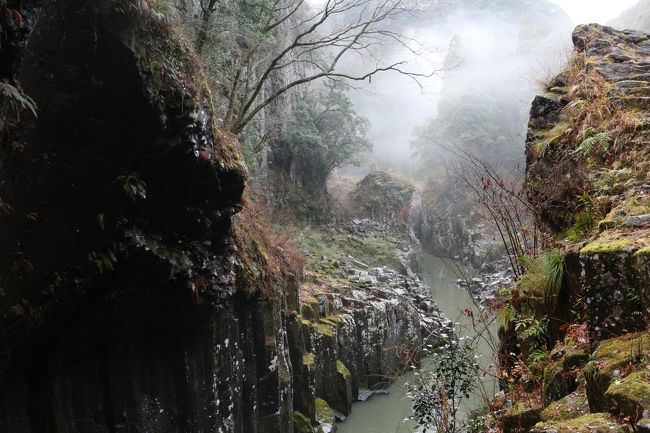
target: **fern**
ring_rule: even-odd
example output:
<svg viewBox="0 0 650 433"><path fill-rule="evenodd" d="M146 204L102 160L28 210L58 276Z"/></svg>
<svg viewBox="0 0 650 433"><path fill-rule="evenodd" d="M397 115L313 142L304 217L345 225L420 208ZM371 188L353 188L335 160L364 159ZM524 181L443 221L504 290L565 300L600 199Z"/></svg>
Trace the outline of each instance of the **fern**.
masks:
<svg viewBox="0 0 650 433"><path fill-rule="evenodd" d="M548 324L549 322L547 316L543 316L540 320L532 316L520 316L515 319L515 331L521 341L525 341L531 346L537 347L547 338L548 330Z"/></svg>
<svg viewBox="0 0 650 433"><path fill-rule="evenodd" d="M507 328L511 322L515 319L517 312L515 307L511 303L507 303L503 309L498 313L498 320L500 327Z"/></svg>
<svg viewBox="0 0 650 433"><path fill-rule="evenodd" d="M594 128L586 128L583 134L583 140L574 153L582 153L585 157L592 153L597 146L601 151L607 151L609 148L611 141L612 141L608 134L602 132L598 133Z"/></svg>
<svg viewBox="0 0 650 433"><path fill-rule="evenodd" d="M35 101L30 97L24 93L18 88L8 83L4 82L0 82L0 89L2 92L4 94L12 100L19 103L23 109L28 108L33 114L37 119L37 105Z"/></svg>
<svg viewBox="0 0 650 433"><path fill-rule="evenodd" d="M545 338L547 333L548 327L548 320L545 316L541 320L533 319L526 327L521 334L522 340L533 340L538 341Z"/></svg>
<svg viewBox="0 0 650 433"><path fill-rule="evenodd" d="M550 356L548 350L540 347L535 349L531 351L527 358L527 363L530 367L535 365L549 360Z"/></svg>

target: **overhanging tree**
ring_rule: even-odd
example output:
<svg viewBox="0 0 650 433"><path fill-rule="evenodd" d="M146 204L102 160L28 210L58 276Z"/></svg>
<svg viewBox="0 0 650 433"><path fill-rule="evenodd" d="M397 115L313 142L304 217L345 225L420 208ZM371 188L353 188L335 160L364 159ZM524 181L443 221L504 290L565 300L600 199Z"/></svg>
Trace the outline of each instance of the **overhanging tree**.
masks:
<svg viewBox="0 0 650 433"><path fill-rule="evenodd" d="M229 0L219 2L204 0L200 3L201 11L197 42L197 48L204 51L222 88L226 107L223 122L227 129L238 134L260 111L297 86L323 78L343 82L364 81L381 72L393 72L415 79L432 76L436 71L419 71L411 69L406 59L388 57L384 54L392 47L398 47L405 53L415 56L420 51L417 42L400 33L397 21L403 14L412 12L414 6L404 0L327 0L320 6L311 6L304 0L262 0L252 3ZM354 68L345 68L351 62L356 62Z"/></svg>

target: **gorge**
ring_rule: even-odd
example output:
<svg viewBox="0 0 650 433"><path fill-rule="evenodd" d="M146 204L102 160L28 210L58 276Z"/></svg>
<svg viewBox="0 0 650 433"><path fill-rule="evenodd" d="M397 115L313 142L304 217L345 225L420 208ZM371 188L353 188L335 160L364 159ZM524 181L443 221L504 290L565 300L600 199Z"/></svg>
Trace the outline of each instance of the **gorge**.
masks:
<svg viewBox="0 0 650 433"><path fill-rule="evenodd" d="M573 48L567 63L548 77L541 92L513 83L525 58L549 54L562 40L569 20L558 7L539 2L540 25L531 27L530 10L516 2L438 3L409 12L409 29L422 29L434 18L448 25L485 18L508 27L510 52L491 44L483 83L472 78L481 59L459 36L451 41L435 115L416 131L412 146L424 166L404 166L386 153L367 163L371 141L381 150L388 142L354 107L380 125L376 107L339 85L352 71L329 69L330 85L301 88L314 69L327 70L312 50L329 39L300 39L300 27L329 14L281 16L282 11L316 6L299 1L266 3L147 0L0 0L0 433L178 432L305 433L394 431L405 417L415 426L419 421L399 384L426 373L430 350L475 334L477 323L489 330L493 345L471 342L483 356L475 381L488 380L493 386L460 410L471 431L536 433L643 432L650 430L650 357L647 321L650 308L650 159L647 130L650 113L650 34L593 24L578 26L572 33ZM520 181L504 182L490 161L481 168L478 184L462 169L465 154L457 149L473 149L513 170ZM506 221L484 199L514 196L526 211ZM333 2L324 5L335 16L372 2ZM376 64L355 92L387 68L404 75L399 63ZM376 32L393 40L407 26L399 20ZM333 50L367 35L335 32ZM396 5L387 1L374 9L389 15ZM456 153L452 162L436 143ZM294 44L280 57L285 38ZM521 229L508 238L501 229Z"/></svg>

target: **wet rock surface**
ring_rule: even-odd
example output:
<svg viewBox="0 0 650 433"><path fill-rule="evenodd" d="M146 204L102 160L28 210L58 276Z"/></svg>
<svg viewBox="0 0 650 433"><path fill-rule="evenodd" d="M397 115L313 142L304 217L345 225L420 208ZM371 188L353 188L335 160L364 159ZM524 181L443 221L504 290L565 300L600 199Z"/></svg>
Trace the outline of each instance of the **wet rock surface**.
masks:
<svg viewBox="0 0 650 433"><path fill-rule="evenodd" d="M500 299L499 291L505 287L509 287L513 284L514 280L508 259L503 257L502 259L484 265L481 270L476 272L477 276L458 279L456 282L458 286L470 291L473 296L482 306L486 306Z"/></svg>
<svg viewBox="0 0 650 433"><path fill-rule="evenodd" d="M620 31L595 24L578 26L573 33L575 48L573 74L578 74L570 84L570 68L558 77L548 91L533 101L526 148L529 186L533 195L541 226L562 238L579 262L570 272L575 287L571 290L584 298L590 335L594 348L600 340L640 329L645 326L644 318L650 309L647 278L649 264L647 250L650 245L650 195L646 187L648 181L647 126L649 117L647 89L650 82L650 35L634 31ZM615 121L617 115L628 116L639 126L627 135L611 127L602 133L618 144L615 150L608 149L600 156L583 152L580 147L588 140L586 130L607 128L603 122ZM596 103L612 104L612 113L604 117L599 124L572 125L571 108L577 103ZM592 235L581 226L581 218L595 217L599 233ZM575 198L581 195L593 199L601 208L584 210ZM592 91L581 91L580 96L568 89L588 82L595 84ZM569 244L582 236L583 243ZM565 181L558 183L560 177Z"/></svg>
<svg viewBox="0 0 650 433"><path fill-rule="evenodd" d="M192 59L190 46L150 12L145 1L139 9L120 1L61 0L35 10L30 2L0 2L0 6L20 4L29 27L1 33L2 79L15 75L39 106L38 119L27 116L12 138L24 145L23 151L3 156L0 196L13 210L2 214L0 277L0 431L13 433L68 432L208 432L275 433L335 431L335 418L348 413L363 389L377 388L413 362L429 332L449 327L420 281L407 271L409 242L394 240L402 258L392 257L403 268L396 270L368 265L351 257L342 264L323 258L325 266L337 266L348 278L300 300L297 278L251 279L244 257L262 257L246 239L260 240L258 234L237 235L250 228L233 216L241 211L246 172L231 137L216 128L200 68ZM374 223L361 221L349 236L378 230ZM179 61L173 65L160 65L161 52ZM37 21L27 9L39 12Z"/></svg>
<svg viewBox="0 0 650 433"><path fill-rule="evenodd" d="M533 100L526 147L528 183L539 227L554 238L561 252L564 276L556 305L543 307L542 314L552 314L569 323L564 335L549 330L551 341L557 341L540 371L533 372L542 382L540 395L530 404L512 408L504 419L504 430L532 433L570 433L643 431L649 410L647 314L649 310L648 285L650 235L647 224L650 200L648 193L648 86L650 82L650 36L641 32L616 30L598 25L584 25L576 28L572 37L576 48L568 68L547 86L546 92ZM588 148L592 131L599 131L613 147ZM629 116L637 126L629 131L616 130L620 116ZM601 116L580 117L598 104L611 110ZM500 336L506 350L512 350L512 334L503 331ZM575 197L587 197L601 208L586 206ZM530 417L541 404L538 421L532 426ZM579 114L576 106L587 109Z"/></svg>
<svg viewBox="0 0 650 433"><path fill-rule="evenodd" d="M292 353L304 352L303 365L308 365L301 377L295 379L296 383L304 381L312 384L313 393L305 398L301 396L295 400L310 402L313 398L319 398L328 403L340 419L349 414L352 402L365 400L376 394L383 393L382 389L413 365L419 363L421 352L426 344L436 344L453 331L453 324L440 311L430 295L430 290L409 268L410 257L413 252L407 237L369 219L357 219L345 224L340 228L345 235L343 243L357 245L363 239L374 239L378 236L389 239L392 251L400 260L402 270L398 271L385 266L369 266L350 254L333 257L314 257L312 252L305 251L313 261L305 285L301 290L301 310L295 321L300 322L301 348L292 349ZM308 415L312 408L297 406L298 410ZM289 332L289 342L300 340L292 337L294 331ZM332 227L330 233L338 233L339 229Z"/></svg>

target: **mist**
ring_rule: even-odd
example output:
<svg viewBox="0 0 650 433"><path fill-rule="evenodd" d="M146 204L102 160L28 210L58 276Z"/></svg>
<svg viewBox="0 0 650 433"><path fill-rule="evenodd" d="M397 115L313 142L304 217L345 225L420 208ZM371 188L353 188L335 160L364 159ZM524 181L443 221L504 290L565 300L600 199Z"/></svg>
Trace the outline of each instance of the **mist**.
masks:
<svg viewBox="0 0 650 433"><path fill-rule="evenodd" d="M487 112L498 102L500 113L494 113L496 117L515 124L490 133L489 139L501 142L509 148L509 155L523 157L523 141L525 137L527 110L534 94L540 90L540 83L559 72L567 58L573 24L569 16L558 6L547 1L535 2L508 1L493 5L488 2L463 1L452 4L437 2L402 23L404 33L419 43L419 58L407 52L396 53L396 57L408 58L420 71L437 70L431 78L420 78L417 83L412 78L391 74L379 75L350 93L359 113L371 121L370 137L375 145L367 163L394 169L412 169L422 162L422 155L414 156L413 142L415 130L424 128L437 117L440 104L459 104L471 97L473 105L484 105ZM428 142L431 152L435 152L436 144ZM516 130L506 132L502 129Z"/></svg>

